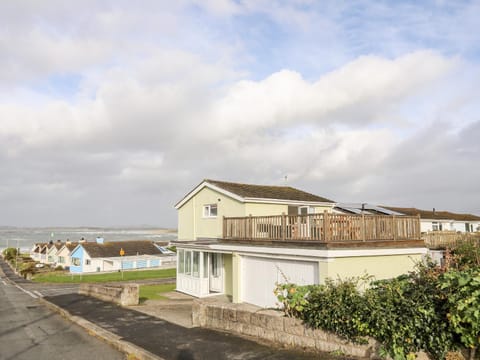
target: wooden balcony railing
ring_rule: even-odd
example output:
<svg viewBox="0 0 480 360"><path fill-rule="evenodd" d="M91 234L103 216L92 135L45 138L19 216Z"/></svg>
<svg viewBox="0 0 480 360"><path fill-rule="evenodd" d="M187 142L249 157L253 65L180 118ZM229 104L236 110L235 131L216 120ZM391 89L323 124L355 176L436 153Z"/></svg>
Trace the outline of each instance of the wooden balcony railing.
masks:
<svg viewBox="0 0 480 360"><path fill-rule="evenodd" d="M352 215L334 214L325 212L320 214L264 216L234 217L223 217L223 238L227 240L262 240L299 241L334 242L375 241L397 241L420 240L420 218L411 216Z"/></svg>

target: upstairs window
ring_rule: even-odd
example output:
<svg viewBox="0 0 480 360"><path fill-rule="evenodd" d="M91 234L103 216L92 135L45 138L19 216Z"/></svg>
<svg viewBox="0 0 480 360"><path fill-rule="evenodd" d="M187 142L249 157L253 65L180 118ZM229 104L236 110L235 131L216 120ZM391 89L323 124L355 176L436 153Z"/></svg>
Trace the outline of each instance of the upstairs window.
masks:
<svg viewBox="0 0 480 360"><path fill-rule="evenodd" d="M435 231L442 231L442 223L438 222L432 222L432 230Z"/></svg>
<svg viewBox="0 0 480 360"><path fill-rule="evenodd" d="M210 204L208 205L204 205L203 210L203 216L206 217L217 217L218 210L217 205L218 204Z"/></svg>

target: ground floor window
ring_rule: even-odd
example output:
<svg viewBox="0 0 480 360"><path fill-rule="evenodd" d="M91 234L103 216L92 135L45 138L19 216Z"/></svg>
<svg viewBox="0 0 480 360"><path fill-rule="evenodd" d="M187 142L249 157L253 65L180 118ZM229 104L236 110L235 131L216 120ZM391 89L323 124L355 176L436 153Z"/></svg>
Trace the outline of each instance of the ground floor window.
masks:
<svg viewBox="0 0 480 360"><path fill-rule="evenodd" d="M62 264L65 263L65 258L63 256L59 256L58 259L58 263Z"/></svg>
<svg viewBox="0 0 480 360"><path fill-rule="evenodd" d="M192 266L191 262L192 256L192 252L190 251L185 251L185 274L187 275L191 275L191 270Z"/></svg>
<svg viewBox="0 0 480 360"><path fill-rule="evenodd" d="M192 275L195 277L199 277L200 275L200 253L197 251L193 251L193 260Z"/></svg>
<svg viewBox="0 0 480 360"><path fill-rule="evenodd" d="M178 250L178 273L183 274L185 273L185 254L184 250Z"/></svg>
<svg viewBox="0 0 480 360"><path fill-rule="evenodd" d="M78 258L72 257L72 264L75 266L80 266L81 263L80 258Z"/></svg>
<svg viewBox="0 0 480 360"><path fill-rule="evenodd" d="M178 250L178 273L181 274L190 275L194 277L200 277L200 252L196 251L186 250Z"/></svg>

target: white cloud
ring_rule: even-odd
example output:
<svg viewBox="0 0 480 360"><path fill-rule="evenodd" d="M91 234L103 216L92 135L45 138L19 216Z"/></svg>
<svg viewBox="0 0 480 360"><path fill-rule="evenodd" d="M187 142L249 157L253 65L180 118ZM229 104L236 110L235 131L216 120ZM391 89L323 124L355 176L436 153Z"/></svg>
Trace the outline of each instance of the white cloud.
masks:
<svg viewBox="0 0 480 360"><path fill-rule="evenodd" d="M320 123L327 126L337 120L359 125L378 120L383 115L382 111L401 104L406 99L431 86L454 66L455 62L432 52L423 51L406 55L393 60L372 56L365 56L321 77L318 81L311 83L303 79L299 73L287 70L273 74L263 81L242 81L233 86L225 97L221 98L215 106L212 125L221 130L221 134L225 136L239 131L248 133L275 126L282 127L300 123Z"/></svg>
<svg viewBox="0 0 480 360"><path fill-rule="evenodd" d="M477 63L458 56L443 55L449 51L424 50L417 44L398 48L399 40L391 34L384 34L401 55L392 56L393 51L360 54L343 50L350 42L371 41L379 23L359 30L359 39L342 37L356 26L326 15L346 11L334 4L309 14L315 2L276 3L240 1L182 2L171 5L149 2L129 10L126 2L113 2L106 5L86 1L86 8L26 1L15 5L0 4L0 19L9 25L0 30L0 47L10 56L0 59L0 202L8 204L0 214L5 224L72 224L81 216L81 223L93 225L147 223L174 226L176 217L172 205L204 177L256 183L281 184L286 174L291 185L337 200L387 203L480 212L476 185L480 179L477 168L479 119L475 91L480 72ZM320 70L327 61L329 71L306 73L302 62L286 61L291 55ZM370 14L387 10L370 8ZM289 31L288 37L275 30ZM17 14L24 7L24 18ZM293 31L302 22L304 27Z"/></svg>

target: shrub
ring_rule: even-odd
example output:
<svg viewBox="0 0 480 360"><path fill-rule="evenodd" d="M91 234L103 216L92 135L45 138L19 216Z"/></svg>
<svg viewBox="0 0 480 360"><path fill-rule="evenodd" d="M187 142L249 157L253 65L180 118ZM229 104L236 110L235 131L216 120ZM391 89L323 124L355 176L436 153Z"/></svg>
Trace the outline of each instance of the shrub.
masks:
<svg viewBox="0 0 480 360"><path fill-rule="evenodd" d="M274 292L275 295L279 301L282 308L286 315L290 317L300 317L304 310L304 307L307 303L307 297L312 289L317 288L314 286L298 286L292 283L280 284L277 283Z"/></svg>
<svg viewBox="0 0 480 360"><path fill-rule="evenodd" d="M29 273L33 275L36 271L35 264L34 262L26 262L21 264L20 265L19 270L20 274L24 276Z"/></svg>
<svg viewBox="0 0 480 360"><path fill-rule="evenodd" d="M438 277L441 273L431 266L420 266L416 272L393 279L373 282L371 288L366 291L365 296L368 312L365 320L368 324L369 334L381 342L385 353L396 359L404 359L416 352L423 350L430 354L436 359L444 358L449 349L455 348L453 336L445 320L447 311L441 292L437 288Z"/></svg>
<svg viewBox="0 0 480 360"><path fill-rule="evenodd" d="M461 271L450 271L445 273L440 279L438 286L444 293L448 306L447 319L452 331L460 337L460 343L465 347L470 349L470 359L474 359L476 350L480 344L480 268Z"/></svg>
<svg viewBox="0 0 480 360"><path fill-rule="evenodd" d="M308 295L304 310L301 314L301 318L309 327L316 328L322 328L358 343L366 343L365 336L369 335L370 333L366 319L368 311L367 304L364 297L359 291L359 283L362 278L353 278L342 281L337 281L327 280L325 285L311 289Z"/></svg>
<svg viewBox="0 0 480 360"><path fill-rule="evenodd" d="M15 248L11 248L11 247L3 250L3 255L5 259L5 260L10 261L16 258L17 254L17 249Z"/></svg>
<svg viewBox="0 0 480 360"><path fill-rule="evenodd" d="M480 268L462 270L445 270L430 263L417 265L416 271L388 280L373 281L364 293L359 290L361 278L333 281L328 279L324 285L306 286L297 286L293 284L278 284L275 291L278 299L281 303L286 314L302 319L307 326L328 330L355 342L364 342L369 335L381 342L383 355L389 355L395 359L407 359L414 358L414 353L423 350L435 359L444 359L448 351L469 347L472 360L480 341Z"/></svg>
<svg viewBox="0 0 480 360"><path fill-rule="evenodd" d="M471 239L469 240L463 241L456 245L451 251L451 256L449 260L449 265L454 268L459 269L463 269L480 268L480 239Z"/></svg>

